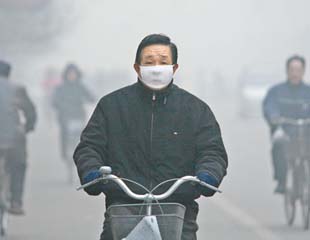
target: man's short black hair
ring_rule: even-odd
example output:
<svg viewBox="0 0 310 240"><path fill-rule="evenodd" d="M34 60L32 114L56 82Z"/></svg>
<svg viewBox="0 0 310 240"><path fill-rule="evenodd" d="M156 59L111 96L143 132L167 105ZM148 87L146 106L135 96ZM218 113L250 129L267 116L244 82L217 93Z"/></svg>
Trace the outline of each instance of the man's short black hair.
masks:
<svg viewBox="0 0 310 240"><path fill-rule="evenodd" d="M304 68L305 68L306 64L306 61L304 57L298 55L294 55L290 57L289 57L286 63L286 67L287 71L289 67L291 63L291 62L296 60L301 62Z"/></svg>
<svg viewBox="0 0 310 240"><path fill-rule="evenodd" d="M178 56L178 52L177 47L171 40L168 36L161 34L152 34L147 36L141 41L141 42L138 47L136 54L135 62L136 64L140 64L141 62L141 54L143 49L148 46L153 45L157 45L155 44L170 46L172 57L173 64L177 64Z"/></svg>
<svg viewBox="0 0 310 240"><path fill-rule="evenodd" d="M7 62L0 60L0 76L7 78L9 77L11 70L11 65Z"/></svg>

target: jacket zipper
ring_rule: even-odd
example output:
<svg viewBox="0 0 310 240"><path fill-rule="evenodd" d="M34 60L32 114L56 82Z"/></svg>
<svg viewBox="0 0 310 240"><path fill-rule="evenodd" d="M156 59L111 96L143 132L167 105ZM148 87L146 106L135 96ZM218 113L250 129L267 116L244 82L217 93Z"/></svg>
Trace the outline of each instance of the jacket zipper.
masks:
<svg viewBox="0 0 310 240"><path fill-rule="evenodd" d="M152 163L153 153L153 139L154 123L154 110L156 98L156 96L155 92L153 92L152 99L152 107L151 124L150 141L150 163ZM152 166L150 169L150 191L153 187L152 177Z"/></svg>

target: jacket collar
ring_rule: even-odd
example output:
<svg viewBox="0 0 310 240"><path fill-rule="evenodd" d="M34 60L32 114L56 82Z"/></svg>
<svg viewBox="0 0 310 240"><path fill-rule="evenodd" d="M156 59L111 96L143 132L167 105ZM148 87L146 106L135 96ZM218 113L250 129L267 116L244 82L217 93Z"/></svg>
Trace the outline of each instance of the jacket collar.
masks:
<svg viewBox="0 0 310 240"><path fill-rule="evenodd" d="M286 83L288 87L294 89L298 89L304 87L305 85L304 81L302 81L298 84L293 84L288 80L287 79Z"/></svg>
<svg viewBox="0 0 310 240"><path fill-rule="evenodd" d="M137 90L140 96L144 99L148 101L153 101L157 102L158 101L163 101L165 105L166 104L168 96L175 88L175 86L172 81L165 89L156 91L157 90L152 90L148 88L141 82L139 78L136 84L137 86Z"/></svg>

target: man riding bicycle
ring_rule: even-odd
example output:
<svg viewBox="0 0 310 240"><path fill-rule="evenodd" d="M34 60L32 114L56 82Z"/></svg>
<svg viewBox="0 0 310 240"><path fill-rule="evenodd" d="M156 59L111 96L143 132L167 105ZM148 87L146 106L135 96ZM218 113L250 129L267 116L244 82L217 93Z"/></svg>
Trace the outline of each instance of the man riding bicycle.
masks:
<svg viewBox="0 0 310 240"><path fill-rule="evenodd" d="M27 93L25 88L12 83L9 79L11 68L9 64L3 61L0 61L0 85L1 83L0 92L1 90L0 99L0 117L1 121L0 126L0 143L2 162L2 170L1 168L2 173L8 177L9 187L10 202L8 211L13 214L20 215L24 215L23 204L23 198L26 169L27 165L26 160L27 156L26 151L26 134L34 129L37 117L35 108Z"/></svg>
<svg viewBox="0 0 310 240"><path fill-rule="evenodd" d="M178 68L177 60L178 56L177 47L167 36L159 34L153 34L144 38L138 47L134 67L138 76L138 81L134 84L114 92L102 98L98 104L89 122L81 136L81 140L75 151L74 158L82 184L87 183L101 176L99 169L103 165L111 166L114 175L136 181L149 189L166 180L191 175L198 176L199 180L218 187L226 173L228 161L219 126L212 112L207 104L174 84L173 76ZM181 203L186 206L182 237L183 240L195 240L198 227L196 222L198 211L198 205L195 201L200 195L211 196L215 193L213 190L205 189L189 184L184 184L170 197L165 201ZM97 195L103 192L106 196L106 206L118 204L135 203L114 183L109 182L85 188L90 195ZM112 240L109 217L106 213L101 240ZM165 185L155 191L154 195L165 192L169 186ZM133 185L129 187L136 193L141 194L146 193Z"/></svg>
<svg viewBox="0 0 310 240"><path fill-rule="evenodd" d="M274 170L274 178L278 183L275 192L278 193L284 193L285 189L285 184L287 172L287 164L289 159L288 146L291 145L293 140L296 135L296 131L294 127L290 125L284 125L280 124L281 118L302 119L310 118L310 87L304 83L303 78L304 76L306 63L304 58L296 55L289 58L286 64L287 74L288 80L284 83L279 84L270 89L263 103L263 110L265 118L270 126L273 144L272 149L272 154Z"/></svg>

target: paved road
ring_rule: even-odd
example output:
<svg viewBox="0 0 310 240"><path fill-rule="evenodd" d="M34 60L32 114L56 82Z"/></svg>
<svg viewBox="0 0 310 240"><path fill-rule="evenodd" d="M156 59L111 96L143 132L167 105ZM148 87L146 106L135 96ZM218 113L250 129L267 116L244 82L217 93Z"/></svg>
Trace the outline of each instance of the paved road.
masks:
<svg viewBox="0 0 310 240"><path fill-rule="evenodd" d="M221 125L224 138L230 158L229 173L222 187L225 192L211 199L199 199L200 207L199 224L200 222L199 239L248 239L273 240L277 239L292 240L310 240L310 232L301 231L300 220L294 228L289 228L285 225L281 197L273 195L274 184L271 180L272 172L269 155L268 131L262 119L241 120L236 113L236 105L231 101L222 102L210 101ZM57 129L53 124L49 125L42 121L36 133L32 137L29 145L30 149L26 201L27 216L20 218L15 217L10 219L10 235L9 240L73 240L98 239L103 219L104 203L104 197L89 197L82 192L76 192L73 186L66 185L64 166L59 159L59 153L57 143Z"/></svg>

